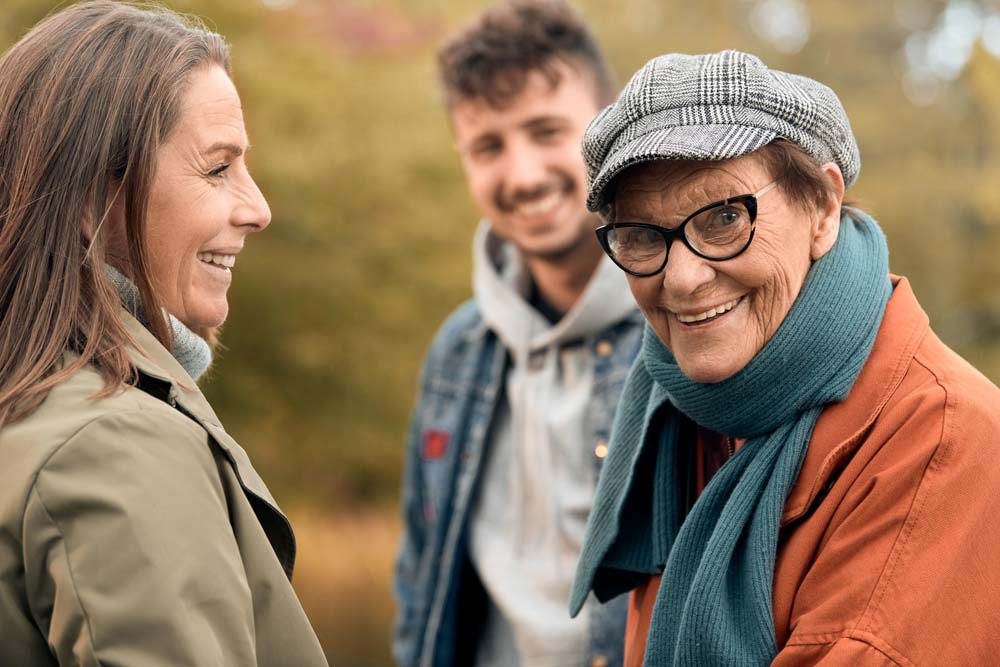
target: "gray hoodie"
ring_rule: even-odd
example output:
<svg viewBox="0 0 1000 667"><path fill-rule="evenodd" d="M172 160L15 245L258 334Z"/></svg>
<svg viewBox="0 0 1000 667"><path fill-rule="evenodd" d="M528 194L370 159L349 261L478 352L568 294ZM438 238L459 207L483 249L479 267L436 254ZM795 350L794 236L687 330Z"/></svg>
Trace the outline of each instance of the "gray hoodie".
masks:
<svg viewBox="0 0 1000 667"><path fill-rule="evenodd" d="M632 313L636 307L623 273L604 257L578 302L554 326L528 303L532 278L515 247L496 238L486 222L480 224L474 243L474 290L484 321L498 336L511 356L503 400L493 423L478 496L471 511L470 556L491 601L484 636L477 655L477 667L524 665L534 667L579 666L584 664L588 642L587 607L575 620L568 617L567 602L596 483L593 448L586 430L586 411L593 391L593 338Z"/></svg>

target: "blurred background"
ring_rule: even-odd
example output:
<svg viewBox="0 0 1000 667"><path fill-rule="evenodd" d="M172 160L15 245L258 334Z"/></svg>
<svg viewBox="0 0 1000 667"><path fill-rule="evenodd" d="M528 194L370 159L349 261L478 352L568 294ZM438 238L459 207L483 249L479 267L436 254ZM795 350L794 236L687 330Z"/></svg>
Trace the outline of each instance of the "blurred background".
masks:
<svg viewBox="0 0 1000 667"><path fill-rule="evenodd" d="M163 5L202 17L229 40L251 141L250 167L273 210L273 225L241 257L230 296L231 315L223 334L225 350L203 388L228 429L247 450L296 527L300 554L294 583L334 667L390 665L391 568L399 527L397 503L405 427L425 346L447 313L470 295L470 246L477 215L467 193L437 92L433 51L444 36L471 18L488 3L454 0L166 0ZM908 276L937 333L996 383L1000 377L1000 5L982 0L844 0L807 3L801 0L624 0L614 3L578 0L623 82L653 55L673 51L696 53L731 48L755 52L771 66L811 76L830 85L844 101L860 145L863 165L860 180L847 194L881 221L889 238L892 271ZM3 0L0 4L0 47L5 48L59 5L48 0Z"/></svg>

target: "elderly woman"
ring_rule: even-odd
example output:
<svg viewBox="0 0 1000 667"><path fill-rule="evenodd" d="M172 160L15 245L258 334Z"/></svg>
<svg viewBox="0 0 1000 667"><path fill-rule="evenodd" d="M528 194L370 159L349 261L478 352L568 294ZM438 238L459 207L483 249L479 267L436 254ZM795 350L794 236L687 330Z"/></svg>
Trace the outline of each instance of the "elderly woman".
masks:
<svg viewBox="0 0 1000 667"><path fill-rule="evenodd" d="M226 432L194 383L210 362L210 346L193 331L209 331L225 320L232 267L248 236L268 226L270 210L246 168L247 137L223 39L166 11L140 9L112 2L77 4L41 22L0 60L0 444L0 666L326 665L322 650L289 583L294 557L292 529L241 449Z"/></svg>
<svg viewBox="0 0 1000 667"><path fill-rule="evenodd" d="M667 55L654 59L635 75L618 100L594 119L583 141L591 179L588 205L607 219L597 233L606 251L624 272L648 324L642 349L625 388L570 602L575 613L591 589L602 600L632 590L625 662L652 666L993 665L999 655L1000 523L994 517L1000 498L1000 391L935 337L905 278L889 275L885 239L874 219L842 204L844 191L857 177L861 160L845 112L833 91L808 78L770 70L755 56L731 51L707 56Z"/></svg>

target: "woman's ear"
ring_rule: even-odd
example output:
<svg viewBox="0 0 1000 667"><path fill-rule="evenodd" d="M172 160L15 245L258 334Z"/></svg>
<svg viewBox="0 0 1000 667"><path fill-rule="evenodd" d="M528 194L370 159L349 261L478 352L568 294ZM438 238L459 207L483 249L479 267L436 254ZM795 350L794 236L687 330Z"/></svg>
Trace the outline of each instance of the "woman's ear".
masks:
<svg viewBox="0 0 1000 667"><path fill-rule="evenodd" d="M106 237L104 246L110 256L118 256L124 248L124 197L122 193L122 182L116 180L111 185L103 208L100 212L100 219L95 220L93 207L88 204L85 208L83 219L81 223L81 232L88 249L99 235Z"/></svg>
<svg viewBox="0 0 1000 667"><path fill-rule="evenodd" d="M813 261L820 259L832 248L838 237L840 225L842 204L845 190L845 185L840 168L833 162L822 165L821 170L831 186L829 195L826 200L819 205L812 233L810 248L810 256Z"/></svg>
<svg viewBox="0 0 1000 667"><path fill-rule="evenodd" d="M105 200L100 220L94 220L92 203L93 193L87 197L87 204L84 208L84 212L80 230L87 245L93 243L98 234L106 234L117 229L124 229L125 221L125 205L122 193L122 181L114 180L108 190L108 194Z"/></svg>
<svg viewBox="0 0 1000 667"><path fill-rule="evenodd" d="M88 201L84 208L81 224L81 234L87 248L90 248L96 235L97 224L94 219L92 207Z"/></svg>

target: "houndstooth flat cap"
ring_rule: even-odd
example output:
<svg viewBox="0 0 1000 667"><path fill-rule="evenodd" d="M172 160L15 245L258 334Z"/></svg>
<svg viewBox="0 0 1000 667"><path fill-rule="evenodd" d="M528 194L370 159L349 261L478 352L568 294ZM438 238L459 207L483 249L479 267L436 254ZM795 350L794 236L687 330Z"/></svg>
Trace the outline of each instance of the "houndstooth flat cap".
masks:
<svg viewBox="0 0 1000 667"><path fill-rule="evenodd" d="M605 206L608 187L614 177L628 167L641 162L664 159L726 160L749 153L780 137L797 144L820 163L835 162L840 168L847 186L854 182L860 170L860 154L845 111L833 90L810 78L769 69L757 56L733 50L707 55L667 54L652 59L633 76L615 103L601 111L588 126L583 141L583 155L587 166L589 185L587 207L596 212Z"/></svg>

